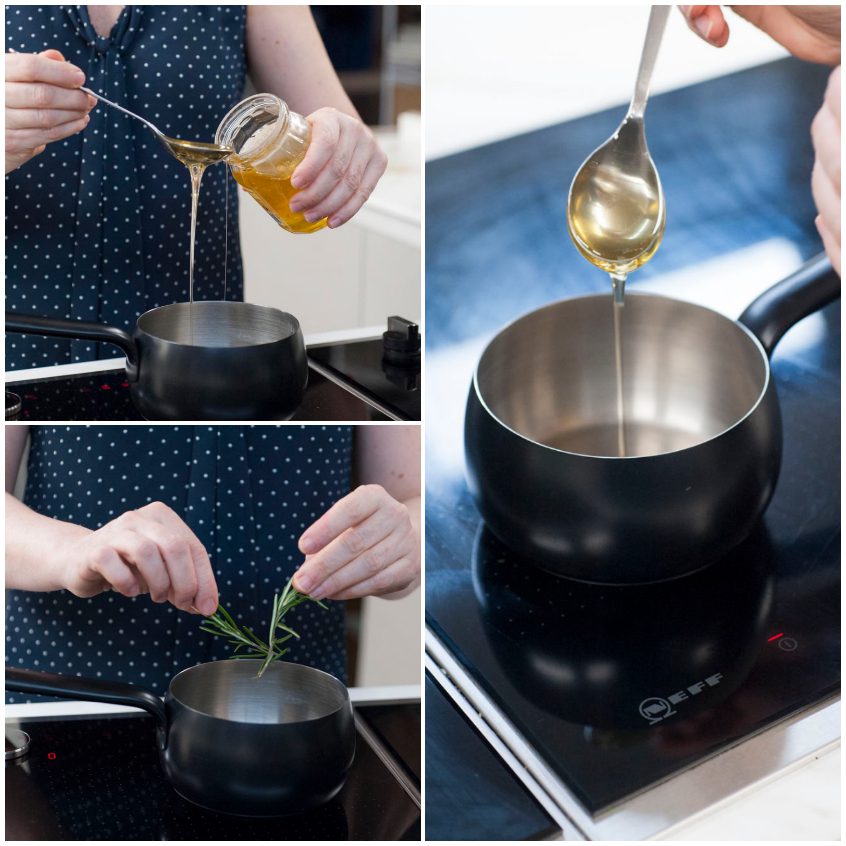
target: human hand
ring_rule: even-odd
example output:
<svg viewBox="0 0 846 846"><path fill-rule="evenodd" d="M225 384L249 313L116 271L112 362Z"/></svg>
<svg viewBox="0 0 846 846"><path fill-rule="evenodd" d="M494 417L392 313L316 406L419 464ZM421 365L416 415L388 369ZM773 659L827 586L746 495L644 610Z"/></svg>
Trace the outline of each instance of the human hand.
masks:
<svg viewBox="0 0 846 846"><path fill-rule="evenodd" d="M154 502L137 510L127 512L98 529L63 546L61 550L61 572L57 580L61 586L79 597L90 597L111 589L128 597L149 593L154 603L168 601L179 609L208 616L214 613L218 605L218 592L210 561L203 545L178 515L163 503Z"/></svg>
<svg viewBox="0 0 846 846"><path fill-rule="evenodd" d="M387 157L376 141L372 133L361 121L333 108L321 108L307 117L311 130L311 141L305 156L292 175L291 185L299 191L290 202L290 210L303 213L308 222L314 222L328 216L328 228L335 228L345 223L361 208L372 192L387 167Z"/></svg>
<svg viewBox="0 0 846 846"><path fill-rule="evenodd" d="M420 541L407 506L393 498L379 485L362 485L337 502L303 533L298 544L306 559L293 578L294 588L316 599L349 599L371 595L387 595L406 591L417 583L420 571Z"/></svg>
<svg viewBox="0 0 846 846"><path fill-rule="evenodd" d="M801 5L760 5L756 6L730 6L732 10L760 29L800 59L825 64L836 65L840 63L840 5L805 6ZM691 30L713 46L724 47L729 38L729 28L720 6L700 6L679 6Z"/></svg>
<svg viewBox="0 0 846 846"><path fill-rule="evenodd" d="M831 74L826 90L822 107L813 120L811 130L815 159L811 182L812 192L817 209L819 213L815 221L826 251L837 273L841 274L841 207L840 203L841 189L841 162L840 139L841 90L840 81L841 70L838 66Z"/></svg>
<svg viewBox="0 0 846 846"><path fill-rule="evenodd" d="M5 53L5 138L6 146L5 173L9 173L43 151L48 143L66 138L84 129L89 120L88 114L96 103L96 99L78 90L85 80L85 76L79 68L65 61L61 53L55 50L48 50L38 54Z"/></svg>

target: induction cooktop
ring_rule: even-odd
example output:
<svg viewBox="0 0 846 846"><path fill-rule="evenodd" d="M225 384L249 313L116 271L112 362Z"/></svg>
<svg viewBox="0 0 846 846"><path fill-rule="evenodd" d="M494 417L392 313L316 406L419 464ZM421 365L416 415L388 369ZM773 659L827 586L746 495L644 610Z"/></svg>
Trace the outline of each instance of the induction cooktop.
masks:
<svg viewBox="0 0 846 846"><path fill-rule="evenodd" d="M840 682L840 564L839 383L813 356L777 360L773 366L783 415L784 455L780 479L772 501L754 534L721 561L698 573L658 585L617 587L585 584L552 575L504 544L485 527L463 482L439 475L437 463L427 472L427 624L437 666L439 651L488 698L496 721L500 716L592 817L599 818L614 806L837 694ZM824 315L834 330L839 324L838 303Z"/></svg>
<svg viewBox="0 0 846 846"><path fill-rule="evenodd" d="M304 814L273 819L254 819L215 814L182 799L166 782L158 760L153 719L145 715L121 714L82 717L7 719L7 726L25 731L32 739L26 756L6 762L6 840L35 840L420 840L420 798L408 773L414 773L416 757L404 755L403 747L410 737L419 749L420 704L356 705L357 732L355 761L343 790L328 804ZM386 736L377 728L387 722L396 727L397 737Z"/></svg>
<svg viewBox="0 0 846 846"><path fill-rule="evenodd" d="M387 348L383 339L370 339L308 347L309 374L308 384L302 404L290 419L297 421L360 420L420 420L420 374L419 345L416 358ZM15 418L25 422L61 420L108 421L145 419L133 407L121 359L116 359L114 368L65 376L23 380L7 377L6 389L21 399L21 407Z"/></svg>

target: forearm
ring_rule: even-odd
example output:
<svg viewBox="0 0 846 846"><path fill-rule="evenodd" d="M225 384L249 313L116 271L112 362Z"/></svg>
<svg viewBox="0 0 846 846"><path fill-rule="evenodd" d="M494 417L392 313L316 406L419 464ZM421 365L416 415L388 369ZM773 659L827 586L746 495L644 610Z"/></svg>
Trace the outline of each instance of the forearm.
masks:
<svg viewBox="0 0 846 846"><path fill-rule="evenodd" d="M5 528L6 588L34 591L51 591L65 588L61 576L61 557L63 547L92 533L87 528L41 515L26 506L10 494L6 492L6 524Z"/></svg>
<svg viewBox="0 0 846 846"><path fill-rule="evenodd" d="M285 100L294 111L307 115L323 107L330 107L356 118L360 118L342 86L327 53L308 6L272 6L249 6L247 16L247 50L249 71L252 81L258 90L275 94Z"/></svg>

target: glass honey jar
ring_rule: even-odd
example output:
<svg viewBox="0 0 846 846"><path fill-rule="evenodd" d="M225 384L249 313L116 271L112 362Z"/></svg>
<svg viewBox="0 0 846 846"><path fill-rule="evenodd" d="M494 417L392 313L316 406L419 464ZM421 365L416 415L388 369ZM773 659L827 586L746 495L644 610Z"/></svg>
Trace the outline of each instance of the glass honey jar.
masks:
<svg viewBox="0 0 846 846"><path fill-rule="evenodd" d="M312 233L327 226L327 217L309 223L302 213L290 210L290 201L297 191L290 183L291 176L306 154L310 140L310 126L303 116L290 110L285 102L271 94L262 93L251 96L238 104L222 119L215 136L216 144L230 147L234 152L226 159L236 181L285 229L293 233Z"/></svg>

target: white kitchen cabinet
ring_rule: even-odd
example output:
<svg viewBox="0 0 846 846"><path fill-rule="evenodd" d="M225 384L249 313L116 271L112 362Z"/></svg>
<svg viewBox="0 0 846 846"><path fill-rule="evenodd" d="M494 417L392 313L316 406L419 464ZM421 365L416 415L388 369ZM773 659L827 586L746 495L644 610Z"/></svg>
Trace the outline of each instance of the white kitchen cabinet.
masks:
<svg viewBox="0 0 846 846"><path fill-rule="evenodd" d="M261 207L240 188L240 221L245 279L245 297L248 302L280 308L297 316L306 335L380 325L393 313L418 322L421 316L420 155L409 155L408 144L401 146L395 133L376 133L389 156L389 168L366 205L350 222L335 231L323 230L310 235L294 235L281 229Z"/></svg>

